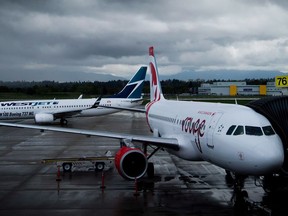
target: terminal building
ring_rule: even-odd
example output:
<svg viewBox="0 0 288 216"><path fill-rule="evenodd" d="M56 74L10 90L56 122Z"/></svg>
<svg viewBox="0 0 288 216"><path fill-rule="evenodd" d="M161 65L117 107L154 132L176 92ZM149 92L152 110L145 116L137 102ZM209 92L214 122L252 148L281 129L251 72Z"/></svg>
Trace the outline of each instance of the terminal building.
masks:
<svg viewBox="0 0 288 216"><path fill-rule="evenodd" d="M198 94L201 95L218 95L222 96L251 95L264 95L273 96L288 95L288 89L286 88L280 88L276 87L275 82L267 82L267 85L248 85L245 81L242 81L238 82L213 82L212 84L204 83L198 88Z"/></svg>

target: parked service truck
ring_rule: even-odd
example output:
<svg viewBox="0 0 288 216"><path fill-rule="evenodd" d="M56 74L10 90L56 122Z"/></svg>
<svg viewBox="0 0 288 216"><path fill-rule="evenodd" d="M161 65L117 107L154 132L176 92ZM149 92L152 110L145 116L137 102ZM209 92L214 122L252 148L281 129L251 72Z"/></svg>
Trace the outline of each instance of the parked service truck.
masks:
<svg viewBox="0 0 288 216"><path fill-rule="evenodd" d="M110 152L106 152L105 156L89 157L84 157L76 158L78 157L72 158L62 158L44 159L42 160L42 164L56 164L56 165L61 167L64 173L65 172L72 172L76 170L85 170L87 171L92 170L99 171L103 171L105 167L107 167L111 166L114 159L111 154Z"/></svg>

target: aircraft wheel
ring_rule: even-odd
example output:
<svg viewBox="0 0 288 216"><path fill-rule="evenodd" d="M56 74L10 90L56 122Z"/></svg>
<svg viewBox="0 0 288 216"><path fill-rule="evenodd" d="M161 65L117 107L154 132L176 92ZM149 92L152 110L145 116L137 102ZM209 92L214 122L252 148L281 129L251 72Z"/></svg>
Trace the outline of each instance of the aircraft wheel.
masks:
<svg viewBox="0 0 288 216"><path fill-rule="evenodd" d="M147 172L147 176L150 178L154 178L154 164L151 162L148 163Z"/></svg>
<svg viewBox="0 0 288 216"><path fill-rule="evenodd" d="M105 165L105 163L101 162L97 162L95 165L95 171L102 171L104 169Z"/></svg>
<svg viewBox="0 0 288 216"><path fill-rule="evenodd" d="M249 205L249 204L246 199L248 198L248 192L245 190L241 190L239 191L235 191L236 194L234 194L235 198L234 206L233 207L234 211L234 215L248 215Z"/></svg>
<svg viewBox="0 0 288 216"><path fill-rule="evenodd" d="M70 163L63 163L62 168L63 166L63 171L66 172L71 172L72 168L72 164Z"/></svg>
<svg viewBox="0 0 288 216"><path fill-rule="evenodd" d="M61 119L60 122L61 125L67 125L68 123L69 122L65 119Z"/></svg>

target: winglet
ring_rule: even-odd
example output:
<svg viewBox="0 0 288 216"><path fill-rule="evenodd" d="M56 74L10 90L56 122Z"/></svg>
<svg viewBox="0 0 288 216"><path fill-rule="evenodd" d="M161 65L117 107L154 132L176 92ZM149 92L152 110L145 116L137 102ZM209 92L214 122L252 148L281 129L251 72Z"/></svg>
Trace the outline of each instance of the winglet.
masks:
<svg viewBox="0 0 288 216"><path fill-rule="evenodd" d="M161 86L159 78L157 64L156 59L154 53L154 49L152 45L150 48L149 46L149 53L150 61L149 65L150 71L150 101L157 101L163 98Z"/></svg>
<svg viewBox="0 0 288 216"><path fill-rule="evenodd" d="M91 108L97 108L99 105L101 101L102 96L101 96L97 98L95 102Z"/></svg>

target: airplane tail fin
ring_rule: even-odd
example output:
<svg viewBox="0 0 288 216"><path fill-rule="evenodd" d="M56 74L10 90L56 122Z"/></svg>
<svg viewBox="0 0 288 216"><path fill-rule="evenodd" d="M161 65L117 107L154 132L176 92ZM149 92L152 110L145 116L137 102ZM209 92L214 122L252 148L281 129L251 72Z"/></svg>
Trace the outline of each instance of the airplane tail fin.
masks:
<svg viewBox="0 0 288 216"><path fill-rule="evenodd" d="M124 98L137 99L142 98L142 92L144 84L147 68L148 67L144 66L139 69L126 85L119 93L112 96L109 96L109 98Z"/></svg>
<svg viewBox="0 0 288 216"><path fill-rule="evenodd" d="M162 92L161 86L159 78L158 70L156 60L156 58L154 54L154 47L149 47L149 56L150 60L149 64L150 72L150 101L158 101L162 98L164 99Z"/></svg>

